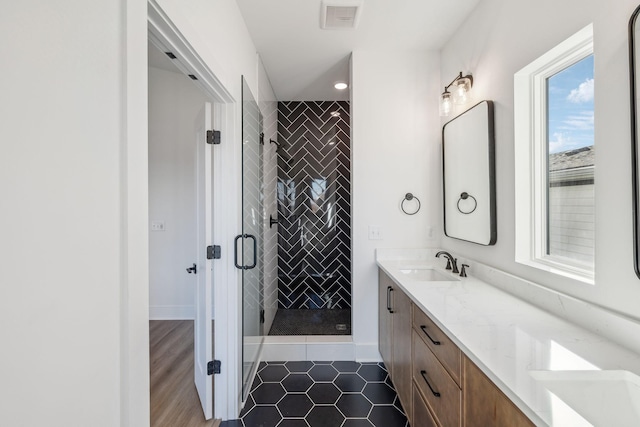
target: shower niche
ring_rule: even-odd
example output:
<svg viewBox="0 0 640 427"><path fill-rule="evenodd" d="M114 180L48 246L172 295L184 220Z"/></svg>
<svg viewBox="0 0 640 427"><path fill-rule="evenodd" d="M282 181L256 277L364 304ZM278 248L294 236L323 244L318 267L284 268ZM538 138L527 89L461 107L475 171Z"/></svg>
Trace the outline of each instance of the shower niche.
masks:
<svg viewBox="0 0 640 427"><path fill-rule="evenodd" d="M349 102L343 101L306 102L278 102L277 198L278 220L278 310L269 334L274 335L351 335L351 226L350 113Z"/></svg>

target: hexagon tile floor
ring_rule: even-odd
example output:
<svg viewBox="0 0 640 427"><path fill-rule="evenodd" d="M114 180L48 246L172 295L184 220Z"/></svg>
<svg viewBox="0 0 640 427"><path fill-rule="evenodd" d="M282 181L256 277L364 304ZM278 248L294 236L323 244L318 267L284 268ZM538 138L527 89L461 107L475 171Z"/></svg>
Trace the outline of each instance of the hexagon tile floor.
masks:
<svg viewBox="0 0 640 427"><path fill-rule="evenodd" d="M408 423L392 384L382 363L360 363L348 361L320 362L301 361L303 362L273 362L261 363L248 400L241 414L241 419L223 422L222 427L408 427Z"/></svg>

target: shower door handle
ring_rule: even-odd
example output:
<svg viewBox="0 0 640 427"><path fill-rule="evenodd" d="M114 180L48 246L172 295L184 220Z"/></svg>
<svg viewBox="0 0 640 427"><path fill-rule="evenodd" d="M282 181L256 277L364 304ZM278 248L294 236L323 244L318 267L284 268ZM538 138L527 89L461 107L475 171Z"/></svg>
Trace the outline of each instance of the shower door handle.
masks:
<svg viewBox="0 0 640 427"><path fill-rule="evenodd" d="M236 236L234 240L234 263L236 268L244 270L252 269L256 267L257 263L257 240L254 235L246 234L242 234ZM238 261L238 240L246 238L251 238L253 241L253 264L249 265L239 264Z"/></svg>
<svg viewBox="0 0 640 427"><path fill-rule="evenodd" d="M244 236L245 238L249 238L253 240L253 264L246 266L244 266L244 269L252 269L256 267L257 265L257 240L255 236L249 234L245 234Z"/></svg>
<svg viewBox="0 0 640 427"><path fill-rule="evenodd" d="M243 266L238 264L238 260L237 262L238 256L238 240L244 237L242 236L244 235L237 235L234 240L234 261L235 267L239 269L243 269Z"/></svg>

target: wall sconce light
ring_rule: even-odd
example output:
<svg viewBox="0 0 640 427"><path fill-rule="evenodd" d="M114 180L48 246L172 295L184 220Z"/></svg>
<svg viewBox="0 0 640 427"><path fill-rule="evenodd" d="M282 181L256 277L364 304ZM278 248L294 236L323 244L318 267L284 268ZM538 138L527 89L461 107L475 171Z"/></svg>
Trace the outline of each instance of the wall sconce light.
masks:
<svg viewBox="0 0 640 427"><path fill-rule="evenodd" d="M473 79L470 74L465 76L464 77L461 71L452 82L446 86L444 91L440 96L440 116L446 116L450 115L453 109L453 105L462 105L467 103L470 99L470 93L473 83ZM452 92L448 91L453 85Z"/></svg>

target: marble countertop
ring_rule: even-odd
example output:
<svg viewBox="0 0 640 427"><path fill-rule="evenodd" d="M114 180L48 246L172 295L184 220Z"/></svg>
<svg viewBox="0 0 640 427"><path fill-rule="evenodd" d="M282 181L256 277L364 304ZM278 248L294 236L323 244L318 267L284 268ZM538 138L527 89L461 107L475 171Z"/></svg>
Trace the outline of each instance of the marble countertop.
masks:
<svg viewBox="0 0 640 427"><path fill-rule="evenodd" d="M563 382L564 390L550 385L548 379L565 378L568 370L578 374L582 371L607 373L615 371L627 371L636 375L640 375L640 355L575 324L565 320L474 277L460 278L443 268L447 261L430 256L412 257L400 256L378 251L376 259L377 264L460 348L535 424L543 426L581 426L602 425L602 419L608 420L606 425L635 425L615 414L606 397L608 389L599 387L600 383ZM402 269L431 266L439 272L460 281L413 281L402 273ZM606 396L594 399L586 394L588 386Z"/></svg>

